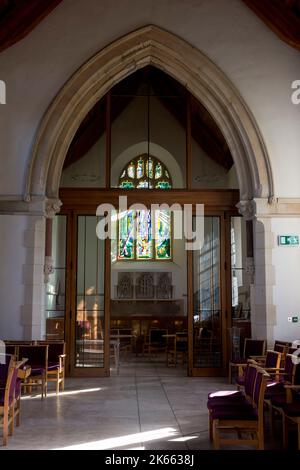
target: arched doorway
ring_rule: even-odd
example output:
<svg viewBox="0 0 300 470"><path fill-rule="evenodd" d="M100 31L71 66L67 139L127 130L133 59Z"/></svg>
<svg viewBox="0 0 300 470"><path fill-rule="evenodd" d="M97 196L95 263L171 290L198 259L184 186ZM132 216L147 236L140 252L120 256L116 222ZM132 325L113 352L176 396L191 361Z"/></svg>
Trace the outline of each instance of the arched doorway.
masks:
<svg viewBox="0 0 300 470"><path fill-rule="evenodd" d="M111 169L117 169L116 161L123 162L144 152L150 157L149 138L142 137L124 149L119 149L115 162L111 160L112 150L111 145L119 139L113 139L111 125L113 113L121 114L129 104L118 104L119 110L114 107L112 92L114 88L122 88L122 83L137 74L149 63L154 65L157 70L165 69L170 82L174 76L182 85L187 97L186 114L178 111L178 106L167 100L175 97L160 93L165 100L164 107L178 122L185 121L186 137L183 141L185 168L178 171L179 178L167 197L156 190L150 193L146 188L143 192L132 190L128 195L132 202L174 202L205 203L211 231L222 242L217 249L217 260L218 272L210 271L210 279L218 279L219 283L212 299L220 305L215 309L223 322L217 320L218 350L216 364L212 367L195 362L194 352L195 346L194 290L193 280L197 274L193 270L196 263L191 254L187 256L188 276L187 295L187 321L189 332L189 373L219 374L224 367L228 353L226 331L231 322L228 303L231 297L230 236L232 229L230 217L238 215L235 206L239 201L242 208L256 196L273 197L272 180L263 143L251 115L238 95L219 70L200 53L179 39L154 27L146 27L118 41L95 57L73 77L52 105L41 127L29 173L26 198L35 199L45 193L50 203L58 204L59 181L68 151L78 136L78 132L90 114L104 113L100 106L105 106L105 166L101 174L105 190L96 189L98 182L94 180L94 189L61 190L60 197L63 203L63 212L72 222L68 222L68 239L72 238L66 270L70 270L67 280L68 293L74 290L66 305L67 323L66 333L70 349L69 357L74 359L76 352L76 334L80 334L77 323L84 321L77 318L75 284L78 277L78 235L81 224L86 238L88 224L98 204L102 202L117 204L120 190L114 189ZM214 127L217 136L219 132L223 140L223 151L235 165L238 190L233 191L209 184L201 174L193 178L194 165L192 147L193 111ZM94 370L98 376L100 368L106 376L109 372L109 329L107 316L110 312L111 287L106 284L103 294L104 343L102 364ZM157 142L153 142L151 152L163 162L174 158L174 154ZM107 278L110 261L109 249L97 246L103 253L103 269ZM82 367L71 363L73 373L91 374L93 367ZM130 97L119 92L118 97L126 100ZM208 244L216 251L208 233ZM129 152L136 151L139 145L139 152L129 156ZM85 176L79 186L85 187ZM199 330L203 328L212 329L200 325ZM165 86L164 78L160 83Z"/></svg>

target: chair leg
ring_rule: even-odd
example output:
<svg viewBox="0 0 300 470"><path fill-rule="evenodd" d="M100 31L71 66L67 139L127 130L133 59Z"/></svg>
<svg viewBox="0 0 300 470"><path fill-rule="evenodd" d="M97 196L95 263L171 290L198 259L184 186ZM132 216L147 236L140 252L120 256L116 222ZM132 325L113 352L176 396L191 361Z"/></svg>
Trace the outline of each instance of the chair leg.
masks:
<svg viewBox="0 0 300 470"><path fill-rule="evenodd" d="M213 446L215 450L219 450L220 448L220 439L218 425L218 420L213 420Z"/></svg>
<svg viewBox="0 0 300 470"><path fill-rule="evenodd" d="M274 428L273 425L273 409L271 403L269 405L269 422L270 430L270 434L273 435Z"/></svg>
<svg viewBox="0 0 300 470"><path fill-rule="evenodd" d="M42 377L41 382L41 397L42 401L44 397L44 392L45 382L44 377Z"/></svg>
<svg viewBox="0 0 300 470"><path fill-rule="evenodd" d="M210 410L208 414L209 416L209 438L212 443L213 440L213 425Z"/></svg>
<svg viewBox="0 0 300 470"><path fill-rule="evenodd" d="M17 400L17 410L16 425L17 427L20 426L21 416L20 417L21 413L21 398L19 395L19 398Z"/></svg>
<svg viewBox="0 0 300 470"><path fill-rule="evenodd" d="M6 410L4 411L3 422L3 446L5 446L7 445L8 437L8 410Z"/></svg>
<svg viewBox="0 0 300 470"><path fill-rule="evenodd" d="M298 450L300 450L300 421L298 417L297 429L298 433Z"/></svg>
<svg viewBox="0 0 300 470"><path fill-rule="evenodd" d="M11 415L10 415L9 432L9 436L12 436L13 434L14 429L15 411L15 403L13 400L13 402L10 409Z"/></svg>
<svg viewBox="0 0 300 470"><path fill-rule="evenodd" d="M231 385L232 381L232 366L233 365L229 364L229 382Z"/></svg>
<svg viewBox="0 0 300 470"><path fill-rule="evenodd" d="M59 370L57 370L56 385L56 394L59 394L60 390L60 377Z"/></svg>
<svg viewBox="0 0 300 470"><path fill-rule="evenodd" d="M282 428L283 444L283 448L286 448L286 432L285 432L287 424L286 421L287 421L284 413L283 412L281 417L282 419L281 425L282 423Z"/></svg>
<svg viewBox="0 0 300 470"><path fill-rule="evenodd" d="M264 450L264 435L263 430L258 430L257 433L258 446L258 450Z"/></svg>

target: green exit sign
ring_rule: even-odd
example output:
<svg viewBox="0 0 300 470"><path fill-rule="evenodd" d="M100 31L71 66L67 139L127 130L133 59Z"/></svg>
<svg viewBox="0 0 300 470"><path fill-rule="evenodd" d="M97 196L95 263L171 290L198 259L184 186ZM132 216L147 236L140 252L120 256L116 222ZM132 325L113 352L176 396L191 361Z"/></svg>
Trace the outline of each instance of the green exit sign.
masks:
<svg viewBox="0 0 300 470"><path fill-rule="evenodd" d="M278 240L279 245L284 246L299 246L299 236L295 235L279 235Z"/></svg>

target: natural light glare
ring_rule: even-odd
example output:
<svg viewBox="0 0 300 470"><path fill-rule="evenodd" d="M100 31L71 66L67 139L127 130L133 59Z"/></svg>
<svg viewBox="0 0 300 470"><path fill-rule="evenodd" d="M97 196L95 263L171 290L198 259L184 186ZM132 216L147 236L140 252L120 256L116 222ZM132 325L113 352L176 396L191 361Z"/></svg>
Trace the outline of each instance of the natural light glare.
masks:
<svg viewBox="0 0 300 470"><path fill-rule="evenodd" d="M176 429L172 428L164 428L151 431L138 433L112 438L80 444L59 448L53 450L98 450L117 449L117 448L132 444L137 444L156 440L173 436L179 433Z"/></svg>
<svg viewBox="0 0 300 470"><path fill-rule="evenodd" d="M211 393L209 396L209 398L222 397L234 395L238 393L240 393L235 390L230 390L232 391L222 391Z"/></svg>
<svg viewBox="0 0 300 470"><path fill-rule="evenodd" d="M61 392L58 394L56 394L56 392L47 393L47 398L53 397L57 397L75 395L83 393L89 393L96 392L104 389L100 388L92 388L90 389L86 389L70 391L65 391ZM21 398L22 400L35 399L39 398L40 400L40 393L39 395L33 396L22 396Z"/></svg>
<svg viewBox="0 0 300 470"><path fill-rule="evenodd" d="M184 442L198 438L200 436L185 436L177 438L173 439L170 439L169 442Z"/></svg>

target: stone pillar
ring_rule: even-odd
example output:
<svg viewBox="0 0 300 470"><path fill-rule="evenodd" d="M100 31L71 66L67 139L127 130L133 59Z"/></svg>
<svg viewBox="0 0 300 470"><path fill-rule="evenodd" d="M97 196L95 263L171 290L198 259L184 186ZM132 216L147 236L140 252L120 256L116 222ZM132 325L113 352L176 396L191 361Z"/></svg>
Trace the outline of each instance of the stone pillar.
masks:
<svg viewBox="0 0 300 470"><path fill-rule="evenodd" d="M45 276L49 275L52 271L52 261L49 262L49 257L51 261L51 253L48 251L51 246L51 237L49 241L49 233L52 229L52 219L59 210L62 202L55 200L47 200L43 202L43 209L39 215L28 215L28 226L24 236L24 242L26 249L26 261L23 270L25 293L25 300L22 309L22 323L24 331L24 339L34 339L39 340L45 338ZM46 230L48 234L46 247Z"/></svg>
<svg viewBox="0 0 300 470"><path fill-rule="evenodd" d="M23 326L25 340L38 339L44 339L44 264L45 242L45 217L33 215L28 217L28 227L24 234L24 242L26 249L26 260L23 269L23 281L25 293L25 298L22 310L21 322Z"/></svg>
<svg viewBox="0 0 300 470"><path fill-rule="evenodd" d="M248 220L253 220L253 238L254 258L253 269L250 265L253 277L253 281L251 285L250 299L251 305L251 319L252 337L259 339L266 339L269 346L273 345L274 337L274 325L276 325L276 307L274 303L273 288L275 284L275 268L272 263L272 251L274 247L275 239L274 235L271 230L270 205L269 201L265 199L257 199L250 201L241 201L238 205L240 213Z"/></svg>
<svg viewBox="0 0 300 470"><path fill-rule="evenodd" d="M255 273L254 283L252 293L252 334L254 338L266 338L268 345L273 347L274 341L274 327L276 324L276 306L274 302L273 288L275 284L275 267L272 263L272 251L275 245L274 235L271 229L271 219L257 216L254 221L254 251Z"/></svg>

